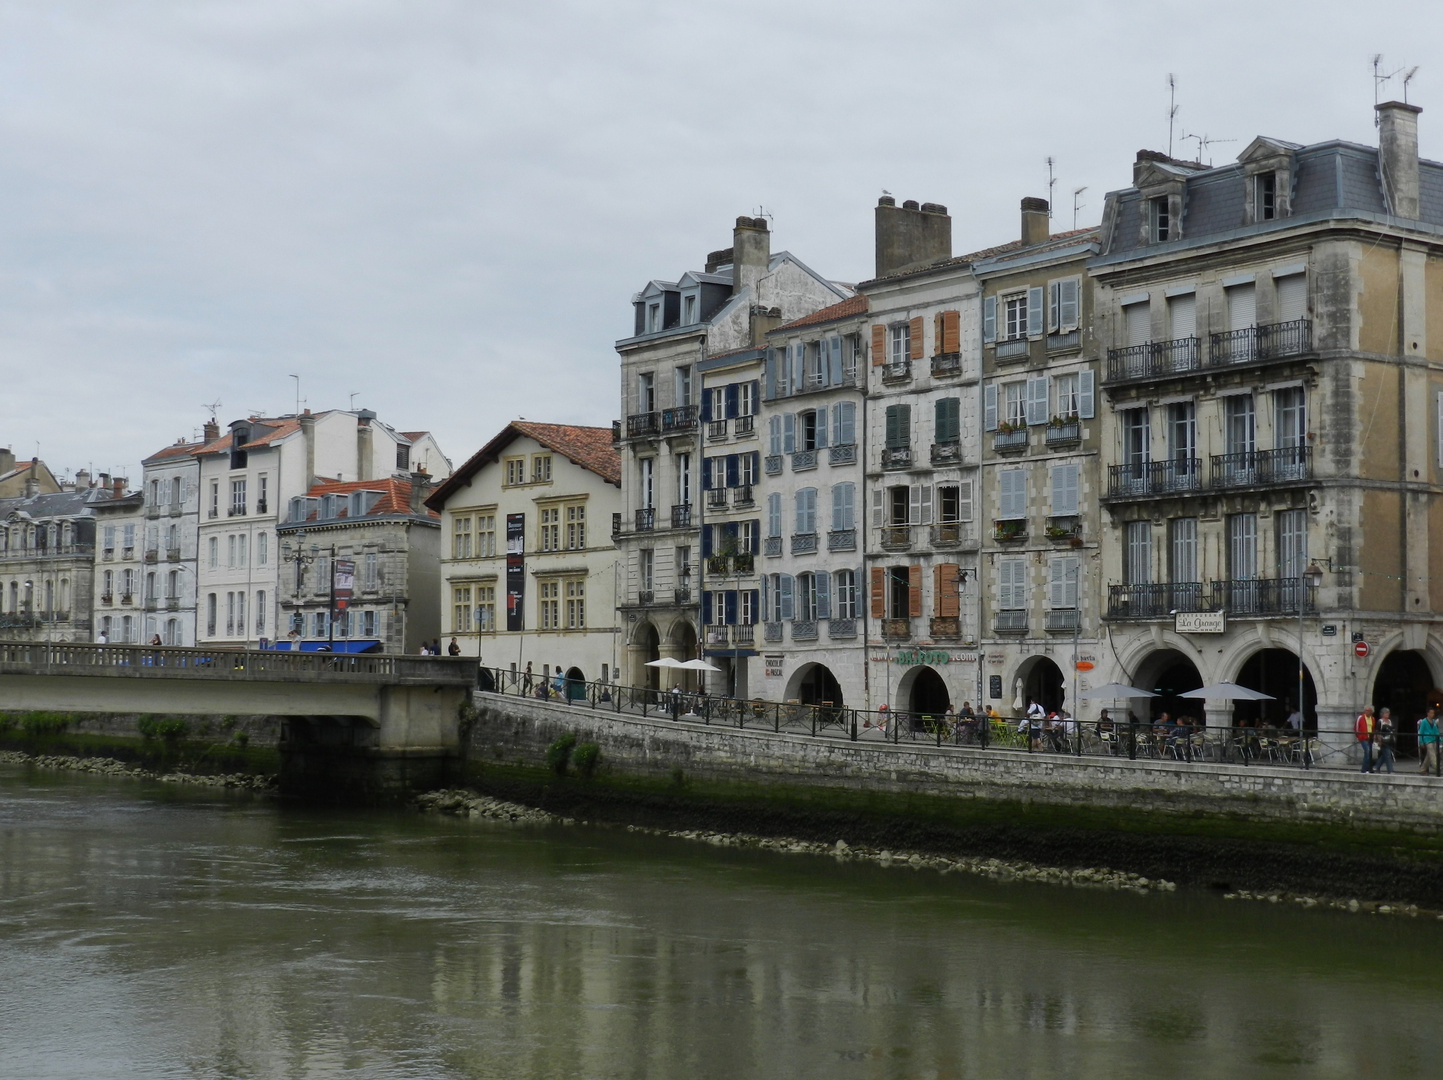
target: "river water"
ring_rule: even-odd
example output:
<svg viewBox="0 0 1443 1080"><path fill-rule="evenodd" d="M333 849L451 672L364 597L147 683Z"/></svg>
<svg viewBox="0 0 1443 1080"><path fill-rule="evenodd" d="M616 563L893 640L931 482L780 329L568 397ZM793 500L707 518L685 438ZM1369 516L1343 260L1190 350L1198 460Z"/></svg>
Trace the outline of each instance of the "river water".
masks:
<svg viewBox="0 0 1443 1080"><path fill-rule="evenodd" d="M321 812L194 788L0 769L0 1077L494 1077L498 1078L993 1077L1436 1077L1443 1074L1443 923L1229 902L1208 894L1132 894L1029 885L692 844L594 827L521 827L393 813Z"/></svg>

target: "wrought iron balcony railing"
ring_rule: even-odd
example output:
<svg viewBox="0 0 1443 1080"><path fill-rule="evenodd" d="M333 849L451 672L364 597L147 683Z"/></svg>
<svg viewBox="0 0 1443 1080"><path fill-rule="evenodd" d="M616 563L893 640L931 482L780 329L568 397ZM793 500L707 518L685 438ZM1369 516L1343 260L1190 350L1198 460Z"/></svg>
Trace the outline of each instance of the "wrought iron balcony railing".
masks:
<svg viewBox="0 0 1443 1080"><path fill-rule="evenodd" d="M1154 378L1196 371L1201 367L1201 346L1198 337L1186 337L1165 341L1149 342L1139 345L1107 350L1107 377L1109 381Z"/></svg>
<svg viewBox="0 0 1443 1080"><path fill-rule="evenodd" d="M1309 480L1312 475L1312 447L1307 444L1262 451L1251 451L1211 456L1211 481L1215 488L1252 487Z"/></svg>
<svg viewBox="0 0 1443 1080"><path fill-rule="evenodd" d="M1208 362L1210 366L1223 366L1284 358L1306 354L1312 351L1312 323L1308 318L1262 325L1210 335Z"/></svg>

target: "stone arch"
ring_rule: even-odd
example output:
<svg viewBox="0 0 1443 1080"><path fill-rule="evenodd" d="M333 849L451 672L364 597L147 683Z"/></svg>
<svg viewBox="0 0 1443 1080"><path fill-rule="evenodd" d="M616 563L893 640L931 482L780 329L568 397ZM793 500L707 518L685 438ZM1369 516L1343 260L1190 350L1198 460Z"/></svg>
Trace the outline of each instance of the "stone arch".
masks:
<svg viewBox="0 0 1443 1080"><path fill-rule="evenodd" d="M1148 719L1166 712L1175 718L1186 714L1203 719L1205 703L1201 700L1181 698L1182 693L1200 688L1205 682L1200 669L1192 656L1173 648L1152 650L1141 658L1134 667L1131 685L1157 693L1160 697L1141 700L1146 712L1137 714L1139 719Z"/></svg>
<svg viewBox="0 0 1443 1080"><path fill-rule="evenodd" d="M1214 664L1191 638L1159 625L1152 625L1150 635L1129 635L1129 639L1123 643L1121 651L1115 653L1119 667L1117 681L1144 688L1137 678L1149 656L1162 651L1176 652L1194 664L1205 683L1220 681ZM1115 649L1117 639L1112 637Z"/></svg>
<svg viewBox="0 0 1443 1080"><path fill-rule="evenodd" d="M1070 686L1057 662L1050 656L1036 654L1023 660L1016 668L1010 685L1004 688L1004 700L1016 711L1016 684L1020 680L1022 684L1022 710L1027 707L1029 699L1035 699L1049 712L1062 708Z"/></svg>
<svg viewBox="0 0 1443 1080"><path fill-rule="evenodd" d="M1415 652L1425 662L1434 681L1433 686L1443 688L1443 647L1437 637L1427 632L1425 627L1416 625L1407 627L1401 631L1387 636L1377 643L1368 663L1368 671L1365 681L1366 695L1361 702L1348 702L1350 706L1360 707L1365 703L1375 703L1380 691L1379 682L1383 672L1384 664L1390 656L1401 651Z"/></svg>
<svg viewBox="0 0 1443 1080"><path fill-rule="evenodd" d="M950 696L942 675L934 668L924 664L917 664L906 669L896 685L894 702L891 707L900 712L910 715L915 726L920 715L938 715L945 713L950 704Z"/></svg>
<svg viewBox="0 0 1443 1080"><path fill-rule="evenodd" d="M645 666L650 662L660 658L660 635L655 624L648 619L643 619L634 626L628 648L631 659L631 686L654 689L660 689L660 676L659 669Z"/></svg>
<svg viewBox="0 0 1443 1080"><path fill-rule="evenodd" d="M1231 680L1249 688L1271 694L1274 700L1254 702L1239 701L1232 704L1233 723L1257 722L1270 727L1283 727L1298 696L1298 658L1296 638L1291 649L1276 643L1270 647L1256 647L1239 662ZM1309 664L1306 650L1304 656L1303 724L1306 729L1317 729L1318 686L1314 666Z"/></svg>
<svg viewBox="0 0 1443 1080"><path fill-rule="evenodd" d="M1277 650L1291 653L1295 664L1299 642L1295 624L1291 634L1281 631L1280 627L1258 624L1226 643L1215 669L1215 677L1208 678L1208 682L1221 681L1238 681L1243 668L1257 652L1264 650ZM1327 678L1327 668L1305 637L1302 659L1313 689L1308 691L1310 706L1314 700L1332 701L1335 693ZM1315 700L1311 695L1314 691L1321 697Z"/></svg>
<svg viewBox="0 0 1443 1080"><path fill-rule="evenodd" d="M819 663L807 663L798 667L788 679L784 693L785 700L795 700L805 704L819 704L826 702L838 707L844 706L841 687L830 669Z"/></svg>

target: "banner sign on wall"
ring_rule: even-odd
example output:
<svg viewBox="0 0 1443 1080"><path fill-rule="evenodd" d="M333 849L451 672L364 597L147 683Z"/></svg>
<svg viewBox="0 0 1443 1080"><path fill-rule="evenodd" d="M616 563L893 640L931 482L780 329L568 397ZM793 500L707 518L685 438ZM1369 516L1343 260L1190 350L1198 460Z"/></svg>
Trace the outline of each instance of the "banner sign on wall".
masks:
<svg viewBox="0 0 1443 1080"><path fill-rule="evenodd" d="M525 582L524 559L524 514L508 514L506 518L506 614L508 631L524 631L524 602Z"/></svg>
<svg viewBox="0 0 1443 1080"><path fill-rule="evenodd" d="M334 577L333 586L335 603L332 617L338 620L344 619L352 597L355 568L355 561L338 559L334 563Z"/></svg>

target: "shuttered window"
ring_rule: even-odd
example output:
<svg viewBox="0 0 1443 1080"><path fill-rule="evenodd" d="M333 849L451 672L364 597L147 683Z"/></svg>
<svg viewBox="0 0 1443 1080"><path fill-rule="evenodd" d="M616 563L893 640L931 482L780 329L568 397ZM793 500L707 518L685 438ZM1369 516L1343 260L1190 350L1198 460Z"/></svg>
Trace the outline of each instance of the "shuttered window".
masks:
<svg viewBox="0 0 1443 1080"><path fill-rule="evenodd" d="M1229 577L1236 581L1256 579L1257 575L1257 515L1252 513L1232 514L1228 519L1229 561Z"/></svg>
<svg viewBox="0 0 1443 1080"><path fill-rule="evenodd" d="M1229 287L1226 292L1230 330L1242 330L1256 325L1255 285L1251 283Z"/></svg>
<svg viewBox="0 0 1443 1080"><path fill-rule="evenodd" d="M998 519L1009 520L1023 519L1026 515L1026 471L1021 468L998 470L999 486Z"/></svg>
<svg viewBox="0 0 1443 1080"><path fill-rule="evenodd" d="M1084 369L1078 373L1078 414L1080 418L1087 419L1093 418L1095 414L1094 373L1091 369Z"/></svg>
<svg viewBox="0 0 1443 1080"><path fill-rule="evenodd" d="M799 534L811 534L816 532L816 497L817 493L815 488L805 488L798 490L795 494L795 532Z"/></svg>
<svg viewBox="0 0 1443 1080"><path fill-rule="evenodd" d="M960 442L960 398L943 398L935 401L934 442L941 444Z"/></svg>
<svg viewBox="0 0 1443 1080"><path fill-rule="evenodd" d="M1031 425L1046 424L1049 418L1048 413L1049 398L1048 377L1044 375L1028 378L1026 385L1027 400L1026 409L1026 424Z"/></svg>
<svg viewBox="0 0 1443 1080"><path fill-rule="evenodd" d="M850 482L834 485L832 489L832 529L836 531L849 530L855 528L855 485Z"/></svg>
<svg viewBox="0 0 1443 1080"><path fill-rule="evenodd" d="M1026 560L1021 558L1006 558L998 561L999 581L997 603L1000 610L1020 610L1028 607L1027 600Z"/></svg>
<svg viewBox="0 0 1443 1080"><path fill-rule="evenodd" d="M833 422L833 444L840 446L852 445L856 442L855 429L856 407L854 402L841 402L834 405L832 410Z"/></svg>
<svg viewBox="0 0 1443 1080"><path fill-rule="evenodd" d="M1051 502L1051 512L1053 516L1072 516L1078 514L1080 467L1076 464L1065 464L1051 467L1050 472Z"/></svg>
<svg viewBox="0 0 1443 1080"><path fill-rule="evenodd" d="M1276 279L1277 322L1289 322L1306 318L1307 297L1306 278L1305 274L1294 274Z"/></svg>
<svg viewBox="0 0 1443 1080"><path fill-rule="evenodd" d="M915 317L908 322L908 343L909 349L908 358L914 360L923 358L923 321L921 317Z"/></svg>
<svg viewBox="0 0 1443 1080"><path fill-rule="evenodd" d="M1139 302L1123 307L1125 334L1125 345L1129 347L1144 345L1150 340L1150 309L1147 301Z"/></svg>
<svg viewBox="0 0 1443 1080"><path fill-rule="evenodd" d="M1170 538L1170 580L1177 584L1195 583L1199 581L1197 550L1197 518L1177 518L1169 522Z"/></svg>
<svg viewBox="0 0 1443 1080"><path fill-rule="evenodd" d="M1078 575L1080 571L1079 560L1074 556L1058 556L1051 559L1049 565L1049 606L1055 609L1075 609L1078 605Z"/></svg>
<svg viewBox="0 0 1443 1080"><path fill-rule="evenodd" d="M960 349L960 313L955 310L942 311L939 316L941 332L939 352L947 354L957 353Z"/></svg>
<svg viewBox="0 0 1443 1080"><path fill-rule="evenodd" d="M1168 305L1170 338L1174 340L1196 337L1195 296L1190 293L1169 298Z"/></svg>
<svg viewBox="0 0 1443 1080"><path fill-rule="evenodd" d="M886 329L882 324L872 325L872 338L871 349L873 366L880 366L885 363L886 353Z"/></svg>
<svg viewBox="0 0 1443 1080"><path fill-rule="evenodd" d="M911 422L910 417L910 405L898 404L887 407L885 415L885 439L887 449L905 449L910 447Z"/></svg>
<svg viewBox="0 0 1443 1080"><path fill-rule="evenodd" d="M983 343L994 343L997 336L997 300L995 296L989 296L984 299L983 322Z"/></svg>
<svg viewBox="0 0 1443 1080"><path fill-rule="evenodd" d="M934 591L933 602L935 614L943 618L956 618L959 614L959 595L958 591L959 565L952 563L942 563L934 566Z"/></svg>
<svg viewBox="0 0 1443 1080"><path fill-rule="evenodd" d="M1027 289L1027 336L1036 337L1043 333L1044 325L1044 291L1042 287L1038 286Z"/></svg>
<svg viewBox="0 0 1443 1080"><path fill-rule="evenodd" d="M984 430L995 431L998 427L998 393L996 384L987 384L984 389L984 405L983 410ZM1443 425L1440 425L1440 465L1443 465ZM1440 404L1440 417L1443 417L1443 404ZM1440 403L1443 403L1443 393L1440 393Z"/></svg>
<svg viewBox="0 0 1443 1080"><path fill-rule="evenodd" d="M1307 561L1306 528L1306 511L1299 509L1280 512L1277 517L1278 574L1280 578L1299 578L1303 576Z"/></svg>
<svg viewBox="0 0 1443 1080"><path fill-rule="evenodd" d="M1066 332L1077 328L1079 324L1079 278L1070 278L1048 283L1048 327L1050 332Z"/></svg>
<svg viewBox="0 0 1443 1080"><path fill-rule="evenodd" d="M778 537L782 536L781 527L781 501L782 497L779 492L772 492L767 497L767 537Z"/></svg>
<svg viewBox="0 0 1443 1080"><path fill-rule="evenodd" d="M1124 574L1128 584L1151 584L1151 524L1145 520L1127 523Z"/></svg>
<svg viewBox="0 0 1443 1080"><path fill-rule="evenodd" d="M908 617L916 618L922 616L922 567L918 565L907 566L908 592Z"/></svg>

